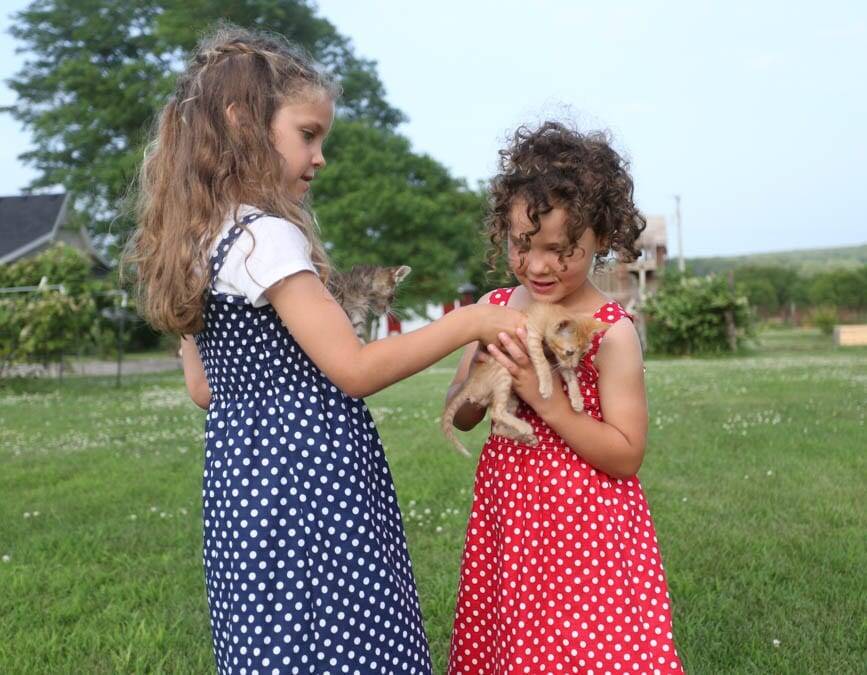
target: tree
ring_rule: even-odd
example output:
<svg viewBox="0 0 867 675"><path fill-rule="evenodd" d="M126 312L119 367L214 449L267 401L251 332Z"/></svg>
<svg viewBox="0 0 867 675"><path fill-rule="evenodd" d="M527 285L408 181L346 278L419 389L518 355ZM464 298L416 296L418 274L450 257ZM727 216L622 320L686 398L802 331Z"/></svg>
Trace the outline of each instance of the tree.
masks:
<svg viewBox="0 0 867 675"><path fill-rule="evenodd" d="M832 270L815 275L810 281L808 292L811 302L815 305L861 310L867 309L867 264L855 269L842 269Z"/></svg>
<svg viewBox="0 0 867 675"><path fill-rule="evenodd" d="M481 258L477 243L477 234L483 211L482 194L468 188L464 182L451 177L446 169L430 157L413 153L408 140L392 130L350 121L335 125L326 147L328 164L314 185L315 208L326 244L336 265L344 269L356 264L412 265L414 271L399 294L403 303L420 309L429 300L441 301L455 298L457 286L469 277L468 266Z"/></svg>
<svg viewBox="0 0 867 675"><path fill-rule="evenodd" d="M142 0L132 3L122 0L36 0L15 16L15 25L10 31L30 58L9 84L19 97L16 105L4 109L32 131L35 148L20 157L40 172L29 188L36 189L61 185L74 195L77 218L97 233L109 231L120 233L131 224L115 218L138 165L151 121L168 96L186 55L201 33L220 18L281 33L308 49L341 80L345 89L339 112L345 119L362 119L382 129L393 128L404 119L402 113L388 104L373 62L356 57L348 40L327 20L317 16L313 5L303 0Z"/></svg>

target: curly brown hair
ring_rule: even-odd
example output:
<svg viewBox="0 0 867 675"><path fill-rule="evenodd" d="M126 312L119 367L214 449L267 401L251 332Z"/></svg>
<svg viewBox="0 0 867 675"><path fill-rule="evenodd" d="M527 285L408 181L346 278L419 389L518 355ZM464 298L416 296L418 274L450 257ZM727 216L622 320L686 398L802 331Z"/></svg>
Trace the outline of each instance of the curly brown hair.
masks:
<svg viewBox="0 0 867 675"><path fill-rule="evenodd" d="M527 202L527 215L535 228L521 236L521 253L529 249L530 239L541 227L539 217L558 207L566 210L566 240L559 253L561 263L572 254L586 228L591 227L602 247L598 252L597 267L603 264L604 258L613 251L624 261L633 261L640 255L635 243L647 222L633 202L634 185L628 170L629 163L613 149L608 134L604 132L582 133L558 122L547 121L535 129L523 125L516 130L508 146L500 152L500 170L491 182L488 214L486 219L487 235L490 241L488 263L495 269L510 231L510 210L517 198Z"/></svg>

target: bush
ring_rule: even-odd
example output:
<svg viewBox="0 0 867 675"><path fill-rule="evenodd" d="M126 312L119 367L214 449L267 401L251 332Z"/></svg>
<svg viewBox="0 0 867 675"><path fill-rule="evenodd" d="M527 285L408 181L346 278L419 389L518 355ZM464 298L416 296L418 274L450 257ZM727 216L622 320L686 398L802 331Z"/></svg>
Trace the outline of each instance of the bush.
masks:
<svg viewBox="0 0 867 675"><path fill-rule="evenodd" d="M96 307L92 297L85 295L74 296L53 291L46 291L41 293L0 297L0 370L14 361L47 363L62 354L76 352L82 344L96 344L100 339Z"/></svg>
<svg viewBox="0 0 867 675"><path fill-rule="evenodd" d="M51 291L0 295L0 371L13 362L49 362L64 354L94 353L104 355L113 354L117 348L117 325L106 314L114 312L118 304L118 297L110 294L118 285L115 275L98 278L93 276L91 262L85 254L66 244L57 244L35 256L5 265L0 265L0 287L17 287L38 286L44 277L51 285L61 284L65 292ZM148 349L158 345L160 337L136 316L125 324L124 349Z"/></svg>
<svg viewBox="0 0 867 675"><path fill-rule="evenodd" d="M84 253L66 244L55 244L38 255L0 266L0 287L38 286L43 277L47 278L49 284L63 284L70 295L76 295L84 291L86 286L92 279L92 264Z"/></svg>
<svg viewBox="0 0 867 675"><path fill-rule="evenodd" d="M811 313L809 320L811 324L820 329L823 334L828 335L832 333L835 326L839 321L837 308L832 306L823 306L815 308Z"/></svg>
<svg viewBox="0 0 867 675"><path fill-rule="evenodd" d="M753 335L753 319L747 299L735 292L724 279L712 276L704 277L675 277L665 278L660 288L645 304L644 311L647 321L648 344L650 351L668 354L692 354L725 352L740 345L746 337Z"/></svg>

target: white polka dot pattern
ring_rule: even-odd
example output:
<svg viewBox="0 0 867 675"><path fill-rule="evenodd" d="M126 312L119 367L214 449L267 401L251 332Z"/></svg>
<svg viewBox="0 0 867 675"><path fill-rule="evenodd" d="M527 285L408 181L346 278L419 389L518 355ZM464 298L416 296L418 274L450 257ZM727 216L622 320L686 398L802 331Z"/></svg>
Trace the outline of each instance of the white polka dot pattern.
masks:
<svg viewBox="0 0 867 675"><path fill-rule="evenodd" d="M431 673L430 657L396 495L379 436L364 402L342 394L311 362L283 326L270 304L256 310L243 299L212 292L205 307L205 329L195 337L213 395L206 421L205 462L203 485L204 563L216 664L219 673L261 674L286 673ZM212 261L213 277L240 230L232 230Z"/></svg>
<svg viewBox="0 0 867 675"><path fill-rule="evenodd" d="M523 402L517 415L531 423L540 443L534 448L492 434L482 450L475 481L474 496L465 542L448 669L449 674L496 675L559 673L683 673L673 641L670 601L651 516L637 477L618 481L586 464ZM602 420L594 361L602 336L599 335L578 370L586 411L596 419ZM628 316L620 306L610 302L595 313L596 318L609 324ZM502 289L492 294L490 302L506 305L513 289Z"/></svg>

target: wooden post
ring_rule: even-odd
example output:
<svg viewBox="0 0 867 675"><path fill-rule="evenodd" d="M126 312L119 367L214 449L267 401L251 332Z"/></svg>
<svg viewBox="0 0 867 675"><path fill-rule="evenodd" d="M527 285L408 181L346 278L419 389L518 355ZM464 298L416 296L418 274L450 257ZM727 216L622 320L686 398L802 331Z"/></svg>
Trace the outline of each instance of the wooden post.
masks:
<svg viewBox="0 0 867 675"><path fill-rule="evenodd" d="M734 319L734 313L732 309L727 309L725 312L726 334L730 351L735 352L737 349L737 331ZM735 289L733 271L728 271L728 281L730 289L734 292Z"/></svg>

